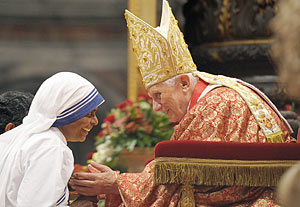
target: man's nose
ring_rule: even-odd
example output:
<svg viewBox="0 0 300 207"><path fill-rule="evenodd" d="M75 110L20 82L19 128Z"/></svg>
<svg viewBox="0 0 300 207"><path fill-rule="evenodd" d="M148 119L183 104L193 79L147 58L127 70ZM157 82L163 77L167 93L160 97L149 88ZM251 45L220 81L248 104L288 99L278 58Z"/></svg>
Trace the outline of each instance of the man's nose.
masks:
<svg viewBox="0 0 300 207"><path fill-rule="evenodd" d="M161 104L157 103L158 102L153 101L153 110L155 111L159 111L161 108Z"/></svg>

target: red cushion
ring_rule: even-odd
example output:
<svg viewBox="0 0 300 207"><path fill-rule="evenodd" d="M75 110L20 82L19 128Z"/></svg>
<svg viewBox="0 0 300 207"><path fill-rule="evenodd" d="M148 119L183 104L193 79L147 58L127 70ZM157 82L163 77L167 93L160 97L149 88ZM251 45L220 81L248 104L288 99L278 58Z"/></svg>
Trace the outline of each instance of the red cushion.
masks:
<svg viewBox="0 0 300 207"><path fill-rule="evenodd" d="M166 157L193 158L212 159L235 160L300 160L300 143L245 143L223 142L210 142L190 140L184 141L163 141L158 143L155 148L155 157Z"/></svg>

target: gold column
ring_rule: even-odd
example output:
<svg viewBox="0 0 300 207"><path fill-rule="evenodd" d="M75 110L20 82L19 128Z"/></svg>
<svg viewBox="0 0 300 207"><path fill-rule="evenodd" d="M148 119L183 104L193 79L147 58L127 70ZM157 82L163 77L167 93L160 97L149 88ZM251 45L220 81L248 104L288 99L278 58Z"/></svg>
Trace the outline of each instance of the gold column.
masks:
<svg viewBox="0 0 300 207"><path fill-rule="evenodd" d="M128 78L127 83L128 99L135 101L139 93L146 93L146 91L143 85L141 76L139 70L138 72L138 67L135 54L133 53L131 43L128 37ZM156 27L157 23L156 17L157 9L156 4L156 0L128 0L128 10L130 11L140 18L144 20L151 25L155 27Z"/></svg>

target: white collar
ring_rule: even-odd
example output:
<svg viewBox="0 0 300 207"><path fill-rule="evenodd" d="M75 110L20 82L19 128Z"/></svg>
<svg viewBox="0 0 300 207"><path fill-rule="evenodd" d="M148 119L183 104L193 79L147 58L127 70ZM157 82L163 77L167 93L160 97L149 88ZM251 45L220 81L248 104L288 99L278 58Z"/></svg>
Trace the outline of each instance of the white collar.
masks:
<svg viewBox="0 0 300 207"><path fill-rule="evenodd" d="M57 127L51 127L51 131L52 130L59 135L60 138L62 142L66 145L67 145L67 140L65 136L63 134Z"/></svg>

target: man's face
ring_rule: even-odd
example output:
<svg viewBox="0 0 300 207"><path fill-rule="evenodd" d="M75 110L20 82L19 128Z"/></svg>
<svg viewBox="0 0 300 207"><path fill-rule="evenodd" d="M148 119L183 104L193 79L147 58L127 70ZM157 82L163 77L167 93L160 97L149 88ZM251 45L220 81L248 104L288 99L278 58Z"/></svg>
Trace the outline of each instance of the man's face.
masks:
<svg viewBox="0 0 300 207"><path fill-rule="evenodd" d="M179 83L175 83L175 85L168 85L164 83L158 83L148 88L148 92L149 96L153 99L153 110L156 111L160 111L167 114L167 115L171 121L171 122L175 123L180 122L180 121L186 113L187 111L187 107L189 100L186 96L184 90Z"/></svg>
<svg viewBox="0 0 300 207"><path fill-rule="evenodd" d="M58 127L62 133L63 133L67 140L67 141L76 142L84 142L86 138L86 137L91 129L98 124L98 120L96 116L96 112L98 108L97 106L96 108L89 113L85 116L78 120L72 123L59 127Z"/></svg>

